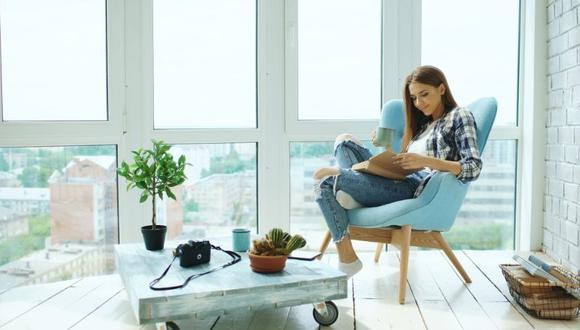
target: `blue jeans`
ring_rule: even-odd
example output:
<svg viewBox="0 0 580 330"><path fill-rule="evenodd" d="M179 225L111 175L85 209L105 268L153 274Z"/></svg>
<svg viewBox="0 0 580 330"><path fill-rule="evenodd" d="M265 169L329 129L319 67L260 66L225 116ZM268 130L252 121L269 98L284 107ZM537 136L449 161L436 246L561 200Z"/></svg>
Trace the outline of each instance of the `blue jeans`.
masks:
<svg viewBox="0 0 580 330"><path fill-rule="evenodd" d="M340 174L323 179L315 189L315 199L321 210L335 243L341 241L348 233L349 220L346 211L337 201L335 195L337 191L341 190L349 195L359 203L366 207L378 206L406 199L413 198L414 193L422 179L422 175L414 173L408 176L406 180L394 180L351 170L352 165L369 159L372 155L368 149L350 140L346 140L336 145L334 156L340 168Z"/></svg>

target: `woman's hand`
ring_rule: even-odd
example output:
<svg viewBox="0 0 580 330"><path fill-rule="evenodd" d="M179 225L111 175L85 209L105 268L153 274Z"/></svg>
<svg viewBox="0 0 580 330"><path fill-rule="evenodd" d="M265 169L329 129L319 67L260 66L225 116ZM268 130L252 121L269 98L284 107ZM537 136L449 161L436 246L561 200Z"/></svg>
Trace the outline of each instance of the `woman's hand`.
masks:
<svg viewBox="0 0 580 330"><path fill-rule="evenodd" d="M402 168L408 170L419 170L425 167L429 167L429 161L432 157L429 157L414 153L402 153L397 155L393 156L394 164L398 165Z"/></svg>
<svg viewBox="0 0 580 330"><path fill-rule="evenodd" d="M459 161L451 161L439 159L414 153L402 153L397 155L393 156L393 163L398 165L402 168L408 170L420 170L426 167L435 170L441 171L450 172L457 176L461 173L461 165Z"/></svg>

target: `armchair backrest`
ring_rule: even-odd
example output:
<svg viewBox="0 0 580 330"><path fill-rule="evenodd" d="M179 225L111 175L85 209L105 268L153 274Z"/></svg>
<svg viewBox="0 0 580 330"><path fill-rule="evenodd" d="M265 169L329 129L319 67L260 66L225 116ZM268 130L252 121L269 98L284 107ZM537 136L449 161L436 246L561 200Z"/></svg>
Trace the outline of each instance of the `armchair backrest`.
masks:
<svg viewBox="0 0 580 330"><path fill-rule="evenodd" d="M405 123L405 115L404 111L403 102L401 99L393 99L386 102L383 106L379 122L379 127L389 128L395 130L395 137L392 146L393 151L397 153L401 151L401 144L404 131Z"/></svg>
<svg viewBox="0 0 580 330"><path fill-rule="evenodd" d="M473 113L477 127L477 133L478 145L480 154L482 154L494 122L497 110L497 101L491 97L478 99L466 107Z"/></svg>

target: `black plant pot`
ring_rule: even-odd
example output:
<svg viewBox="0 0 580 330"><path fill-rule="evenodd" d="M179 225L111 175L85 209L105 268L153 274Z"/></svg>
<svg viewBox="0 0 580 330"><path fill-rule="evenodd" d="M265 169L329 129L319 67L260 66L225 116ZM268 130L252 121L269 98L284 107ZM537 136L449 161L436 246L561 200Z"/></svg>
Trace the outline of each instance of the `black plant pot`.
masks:
<svg viewBox="0 0 580 330"><path fill-rule="evenodd" d="M141 231L144 239L145 245L147 250L153 251L162 250L164 247L165 238L167 230L167 227L163 225L156 225L156 229L154 231L151 225L141 227Z"/></svg>

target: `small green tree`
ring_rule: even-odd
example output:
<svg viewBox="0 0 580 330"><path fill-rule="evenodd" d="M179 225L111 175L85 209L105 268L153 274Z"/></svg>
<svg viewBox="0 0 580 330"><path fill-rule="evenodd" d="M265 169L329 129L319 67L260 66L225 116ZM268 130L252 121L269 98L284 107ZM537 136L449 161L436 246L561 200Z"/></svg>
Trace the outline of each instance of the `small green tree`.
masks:
<svg viewBox="0 0 580 330"><path fill-rule="evenodd" d="M53 171L49 168L37 166L32 166L24 169L20 175L18 175L18 178L22 184L23 187L33 187L37 188L48 187L48 180L52 172Z"/></svg>
<svg viewBox="0 0 580 330"><path fill-rule="evenodd" d="M9 165L5 158L4 159L4 154L1 148L0 150L0 171L8 171L9 169Z"/></svg>
<svg viewBox="0 0 580 330"><path fill-rule="evenodd" d="M172 193L171 188L183 183L187 178L184 172L185 166L190 164L186 163L186 159L184 155L180 156L177 162L173 159L173 155L169 151L171 147L162 141L152 140L153 145L153 149L146 149L140 148L132 152L134 163L130 164L123 161L121 165L117 170L118 174L127 180L127 190L134 188L141 189L140 203L144 203L151 195L152 199L152 229L156 230L156 196L163 200L164 195L172 199L176 199L175 195Z"/></svg>
<svg viewBox="0 0 580 330"><path fill-rule="evenodd" d="M186 212L197 212L199 211L199 207L198 203L194 200L190 200L184 204L183 210Z"/></svg>

